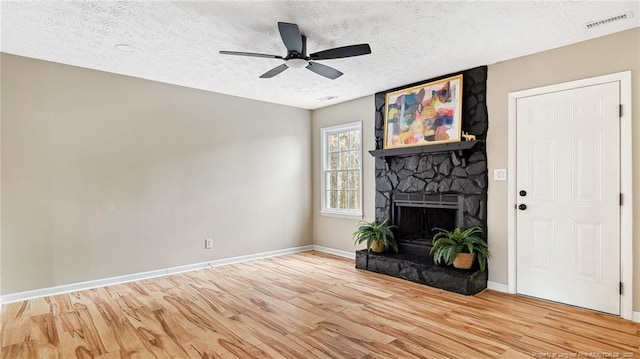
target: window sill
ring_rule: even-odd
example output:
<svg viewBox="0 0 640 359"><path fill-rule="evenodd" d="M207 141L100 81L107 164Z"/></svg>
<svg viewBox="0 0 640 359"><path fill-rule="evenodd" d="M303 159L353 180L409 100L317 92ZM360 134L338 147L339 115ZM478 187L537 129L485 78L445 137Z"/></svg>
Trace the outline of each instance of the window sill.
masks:
<svg viewBox="0 0 640 359"><path fill-rule="evenodd" d="M363 219L363 214L361 213L344 213L338 212L324 211L320 211L320 214L323 216L340 218L351 219L356 220Z"/></svg>

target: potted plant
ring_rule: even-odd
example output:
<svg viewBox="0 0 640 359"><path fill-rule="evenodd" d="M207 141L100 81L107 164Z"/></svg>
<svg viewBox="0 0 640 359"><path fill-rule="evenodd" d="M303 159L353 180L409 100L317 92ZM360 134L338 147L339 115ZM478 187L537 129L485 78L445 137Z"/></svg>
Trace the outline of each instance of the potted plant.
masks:
<svg viewBox="0 0 640 359"><path fill-rule="evenodd" d="M367 252L372 251L378 253L383 252L387 246L391 247L398 253L398 249L392 229L397 227L393 225L388 225L388 219L385 219L383 222L379 223L377 221L369 222L362 220L358 222L358 227L352 234L356 244L366 243Z"/></svg>
<svg viewBox="0 0 640 359"><path fill-rule="evenodd" d="M486 269L487 259L491 257L487 242L475 235L478 233L482 233L482 229L479 225L465 229L455 228L452 232L441 228L435 228L432 230L437 231L433 238L433 246L430 252L433 255L434 263L438 264L444 262L448 265L453 264L455 268L464 269L470 269L476 256L477 257L481 272Z"/></svg>

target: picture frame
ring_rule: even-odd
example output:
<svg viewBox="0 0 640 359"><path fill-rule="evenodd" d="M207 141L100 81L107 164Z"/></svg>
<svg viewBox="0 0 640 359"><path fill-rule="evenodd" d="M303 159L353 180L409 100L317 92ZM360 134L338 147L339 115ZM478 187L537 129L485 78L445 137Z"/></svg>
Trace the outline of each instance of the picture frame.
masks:
<svg viewBox="0 0 640 359"><path fill-rule="evenodd" d="M434 81L386 93L386 98L384 118L384 136L383 149L388 149L448 143L461 141L462 109L462 98L463 74Z"/></svg>

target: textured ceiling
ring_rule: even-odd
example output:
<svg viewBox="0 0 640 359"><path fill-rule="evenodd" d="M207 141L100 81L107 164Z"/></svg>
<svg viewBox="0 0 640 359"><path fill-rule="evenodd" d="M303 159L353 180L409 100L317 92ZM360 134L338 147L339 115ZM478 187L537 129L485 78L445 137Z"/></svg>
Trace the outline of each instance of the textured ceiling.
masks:
<svg viewBox="0 0 640 359"><path fill-rule="evenodd" d="M0 9L2 34L0 48L3 52L265 101L309 109L314 109L364 96L387 89L449 73L542 51L640 26L640 1L612 2L441 2L407 1L383 2L284 1L146 2L57 2L3 2ZM297 23L308 40L308 53L333 47L362 43L371 44L372 54L359 57L320 61L345 73L335 81L324 78L304 69L290 69L271 79L257 78L264 72L281 64L281 60L219 55L220 50L243 51L287 55L276 27L278 21ZM616 15L632 11L631 18L586 30L584 23ZM115 45L124 43L135 47L135 52L124 52L116 49ZM319 101L326 96L337 96L333 100Z"/></svg>

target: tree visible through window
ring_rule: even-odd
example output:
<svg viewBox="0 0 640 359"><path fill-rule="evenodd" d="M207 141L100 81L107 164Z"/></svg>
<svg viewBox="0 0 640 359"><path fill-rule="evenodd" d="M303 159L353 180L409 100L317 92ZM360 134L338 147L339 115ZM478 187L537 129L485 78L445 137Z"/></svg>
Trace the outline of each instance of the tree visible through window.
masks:
<svg viewBox="0 0 640 359"><path fill-rule="evenodd" d="M323 149L323 211L336 213L361 215L361 158L362 154L361 137L361 122L356 122L322 129Z"/></svg>

